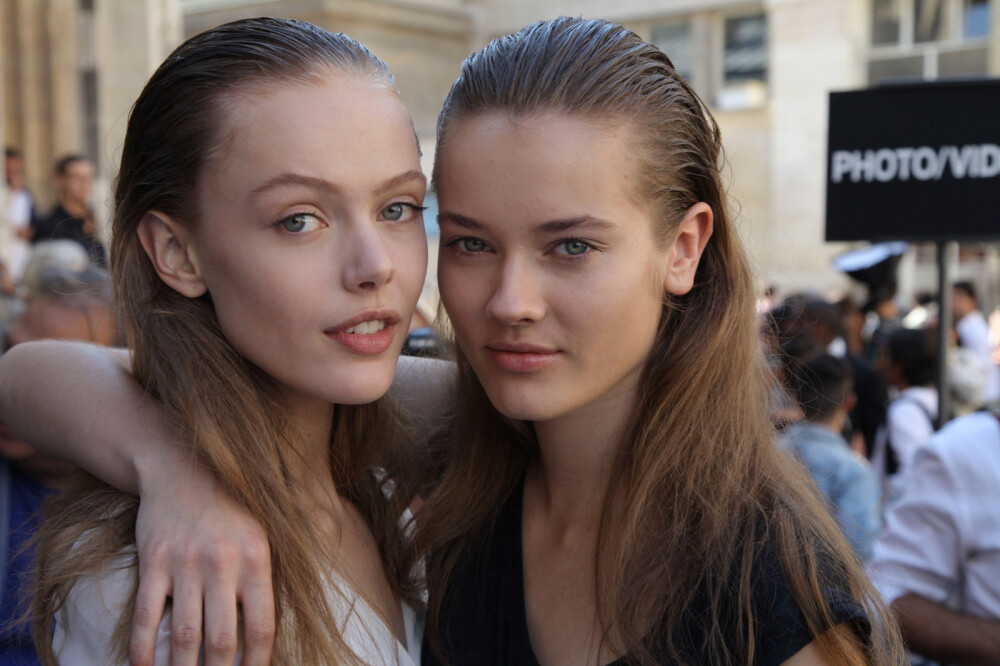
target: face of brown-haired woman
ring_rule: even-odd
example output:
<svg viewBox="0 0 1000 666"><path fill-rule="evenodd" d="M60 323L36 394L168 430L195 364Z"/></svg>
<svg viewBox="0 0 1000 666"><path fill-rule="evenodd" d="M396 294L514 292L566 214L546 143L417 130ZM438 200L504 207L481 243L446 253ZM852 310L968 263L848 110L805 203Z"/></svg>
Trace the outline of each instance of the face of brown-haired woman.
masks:
<svg viewBox="0 0 1000 666"><path fill-rule="evenodd" d="M692 207L673 239L665 245L655 241L651 209L639 194L629 126L552 113L522 119L491 113L462 119L452 130L438 164L441 238L439 281L442 297L463 350L495 407L509 417L534 421L571 418L585 410L611 411L616 419L628 409L657 332L665 293L683 294L690 289L700 255L711 229L711 209L703 203Z"/></svg>
<svg viewBox="0 0 1000 666"><path fill-rule="evenodd" d="M318 81L259 85L239 94L223 127L223 143L204 167L198 188L199 218L191 229L155 210L144 219L140 232L148 253L155 255L160 277L182 294L193 298L209 292L225 337L242 355L273 377L291 398L346 404L370 403L387 392L426 270L426 245L421 210L426 185L410 120L397 94L384 85L348 75L331 74Z"/></svg>

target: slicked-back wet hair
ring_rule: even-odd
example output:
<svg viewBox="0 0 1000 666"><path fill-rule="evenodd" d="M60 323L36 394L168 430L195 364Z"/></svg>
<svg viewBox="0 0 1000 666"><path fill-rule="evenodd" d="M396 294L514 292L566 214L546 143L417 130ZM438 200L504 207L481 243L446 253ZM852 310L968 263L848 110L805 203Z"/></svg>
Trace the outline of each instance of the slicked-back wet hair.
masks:
<svg viewBox="0 0 1000 666"><path fill-rule="evenodd" d="M886 610L802 470L779 452L768 416L764 361L756 342L754 284L746 256L729 217L720 172L724 163L719 128L703 102L678 74L667 55L623 27L601 20L562 18L533 24L495 41L466 60L439 117L435 175L449 158L453 127L483 114L503 114L514 120L543 113L617 122L636 157L634 170L661 243L671 243L687 210L697 202L708 202L714 213L714 230L698 266L693 289L681 296L664 295L659 328L616 456L596 550L596 595L602 639L613 654L627 655L629 663L655 664L667 653L676 663L749 664L760 654L759 616L754 601L754 579L770 556L777 558L805 619L828 663L855 664L860 651L872 665L903 660L898 635ZM441 647L441 618L449 603L451 577L464 560L476 557L479 541L539 450L529 424L507 420L493 408L467 360L459 352L459 404L446 471L434 495L421 511L418 539L428 551L429 638ZM874 627L870 644L850 632L828 631L836 624L822 590L843 589L866 609ZM672 629L695 621L706 639L693 657ZM449 184L435 180L442 203Z"/></svg>

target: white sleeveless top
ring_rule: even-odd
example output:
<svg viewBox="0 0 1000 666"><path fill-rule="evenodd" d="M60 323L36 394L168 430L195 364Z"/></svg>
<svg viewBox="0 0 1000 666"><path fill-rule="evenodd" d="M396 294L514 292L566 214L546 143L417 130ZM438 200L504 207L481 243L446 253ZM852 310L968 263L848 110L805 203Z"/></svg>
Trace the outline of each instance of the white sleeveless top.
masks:
<svg viewBox="0 0 1000 666"><path fill-rule="evenodd" d="M111 638L129 590L131 571L129 567L107 571L102 577L88 576L79 580L70 592L63 607L56 616L56 626L52 638L52 646L60 663L69 666L108 666L116 663L110 652ZM340 631L349 646L364 663L374 666L420 666L420 644L423 637L424 616L408 604L402 603L403 619L406 630L406 647L402 645L365 600L345 585L340 585L343 595L330 593L330 603L341 624ZM156 636L156 666L170 666L170 613L169 609L164 615ZM238 651L235 663L239 663L240 655Z"/></svg>
<svg viewBox="0 0 1000 666"><path fill-rule="evenodd" d="M59 663L66 666L108 666L116 663L110 652L111 637L129 591L132 572L126 559L121 559L122 568L110 569L102 576L88 576L78 581L71 590L64 606L57 615L53 641L53 648ZM407 643L404 647L363 598L341 583L342 595L331 592L329 599L339 622L342 635L349 646L364 663L374 666L419 666L425 614L402 602L402 607ZM170 666L171 613L167 610L160 624L156 640L154 663L158 666ZM239 663L240 655L238 651L235 663Z"/></svg>

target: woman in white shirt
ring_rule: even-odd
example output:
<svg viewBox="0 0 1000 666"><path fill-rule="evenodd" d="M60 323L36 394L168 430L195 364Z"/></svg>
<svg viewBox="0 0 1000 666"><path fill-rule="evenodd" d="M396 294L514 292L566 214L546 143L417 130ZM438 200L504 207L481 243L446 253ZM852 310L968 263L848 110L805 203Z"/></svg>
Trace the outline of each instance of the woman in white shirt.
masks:
<svg viewBox="0 0 1000 666"><path fill-rule="evenodd" d="M258 556L273 567L276 638L273 663L302 665L339 663L412 664L420 648L415 614L405 603L418 601L415 589L399 571L400 519L412 494L405 473L406 446L398 441L393 413L384 401L424 278L427 251L421 212L426 187L412 125L385 64L356 41L297 20L253 19L220 26L185 41L156 71L132 108L116 189L111 258L114 283L135 376L164 406L168 425L193 443L185 455L212 471L233 498L259 521L271 550ZM136 597L136 498L89 478L53 502L41 532L31 620L44 664L123 664L132 614L149 612ZM154 663L166 665L171 645L175 660L202 650L200 628L167 620L160 624ZM248 613L241 628L244 648L270 639L271 623ZM237 600L210 597L203 610L210 617L238 617ZM236 650L237 635L215 635L203 647L209 655ZM185 615L184 594L174 594L173 617ZM176 494L188 492L184 479L174 479ZM54 631L53 650L44 645Z"/></svg>

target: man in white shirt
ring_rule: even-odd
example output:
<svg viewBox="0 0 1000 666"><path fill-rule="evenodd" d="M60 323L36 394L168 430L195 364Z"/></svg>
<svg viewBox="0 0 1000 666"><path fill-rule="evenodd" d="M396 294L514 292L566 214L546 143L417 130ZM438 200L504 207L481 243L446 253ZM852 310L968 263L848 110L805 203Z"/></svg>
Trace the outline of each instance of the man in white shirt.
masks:
<svg viewBox="0 0 1000 666"><path fill-rule="evenodd" d="M982 404L995 405L1000 399L1000 367L993 361L993 349L989 339L989 326L985 317L980 310L974 285L970 282L962 281L954 284L952 288L952 308L956 323L955 327L960 346L970 349L980 358L986 369L986 379L982 396Z"/></svg>
<svg viewBox="0 0 1000 666"><path fill-rule="evenodd" d="M885 344L886 358L884 371L886 380L899 392L887 410L886 421L877 438L872 458L873 467L885 475L888 482L888 500L893 501L901 492L918 449L933 435L938 411L938 395L934 386L937 376L937 353L935 336L929 329L911 329L899 328L889 335Z"/></svg>
<svg viewBox="0 0 1000 666"><path fill-rule="evenodd" d="M910 650L942 663L963 664L1000 664L1000 461L1000 419L993 413L977 412L952 421L917 453L902 497L887 512L885 529L876 542L870 569L872 580L896 612Z"/></svg>
<svg viewBox="0 0 1000 666"><path fill-rule="evenodd" d="M2 231L6 236L1 260L5 263L11 278L16 282L20 281L31 252L30 242L33 235L32 219L34 215L34 203L31 195L25 187L21 154L17 150L7 147L5 151L5 181L8 188L6 213L2 215L7 226Z"/></svg>

